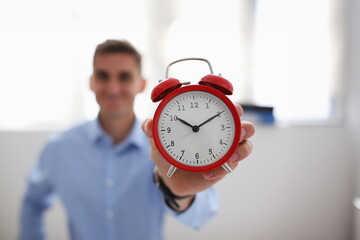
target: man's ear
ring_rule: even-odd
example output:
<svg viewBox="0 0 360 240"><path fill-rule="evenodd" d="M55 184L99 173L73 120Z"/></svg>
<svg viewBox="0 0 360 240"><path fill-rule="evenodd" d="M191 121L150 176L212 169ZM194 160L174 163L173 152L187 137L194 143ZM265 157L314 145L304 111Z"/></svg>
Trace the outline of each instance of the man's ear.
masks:
<svg viewBox="0 0 360 240"><path fill-rule="evenodd" d="M140 78L142 79L139 81L141 81L139 85L139 89L138 93L140 93L144 91L146 87L147 82L144 78Z"/></svg>
<svg viewBox="0 0 360 240"><path fill-rule="evenodd" d="M95 86L93 85L95 84L94 81L94 77L92 74L89 78L89 85L91 90L94 91Z"/></svg>

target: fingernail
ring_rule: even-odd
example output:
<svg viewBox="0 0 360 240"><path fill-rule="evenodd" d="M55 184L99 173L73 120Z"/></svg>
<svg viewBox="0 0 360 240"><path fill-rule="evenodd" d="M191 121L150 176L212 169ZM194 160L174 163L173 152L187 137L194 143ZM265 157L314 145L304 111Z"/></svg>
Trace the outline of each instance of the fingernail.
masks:
<svg viewBox="0 0 360 240"><path fill-rule="evenodd" d="M211 178L214 176L214 171L208 171L210 172L206 172L205 175L206 177Z"/></svg>
<svg viewBox="0 0 360 240"><path fill-rule="evenodd" d="M239 156L236 152L231 156L230 161L232 162L236 162Z"/></svg>
<svg viewBox="0 0 360 240"><path fill-rule="evenodd" d="M246 136L246 132L245 128L241 128L241 138L244 138Z"/></svg>

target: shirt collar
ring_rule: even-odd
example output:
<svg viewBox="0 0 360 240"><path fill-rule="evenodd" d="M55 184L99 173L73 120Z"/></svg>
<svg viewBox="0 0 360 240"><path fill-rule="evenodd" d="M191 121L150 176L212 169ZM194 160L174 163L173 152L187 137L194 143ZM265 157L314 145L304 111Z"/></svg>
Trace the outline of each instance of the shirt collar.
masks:
<svg viewBox="0 0 360 240"><path fill-rule="evenodd" d="M91 121L90 120L88 132L90 141L93 143L95 143L100 139L103 137L107 136L107 135L103 130L100 124L98 117L97 118Z"/></svg>
<svg viewBox="0 0 360 240"><path fill-rule="evenodd" d="M133 145L136 147L137 147L140 149L146 145L148 140L147 139L141 128L141 124L140 120L136 119L129 134L124 141L116 145L117 148L122 149L128 146Z"/></svg>
<svg viewBox="0 0 360 240"><path fill-rule="evenodd" d="M147 142L146 143L147 140L142 130L141 129L141 124L140 120L136 118L131 130L129 134L124 141L121 142L114 146L114 147L122 149L130 145L133 145L139 148L141 148L145 146ZM104 131L101 125L98 117L90 122L89 131L89 138L92 143L96 143L102 139L107 139L110 141L112 141L110 136Z"/></svg>

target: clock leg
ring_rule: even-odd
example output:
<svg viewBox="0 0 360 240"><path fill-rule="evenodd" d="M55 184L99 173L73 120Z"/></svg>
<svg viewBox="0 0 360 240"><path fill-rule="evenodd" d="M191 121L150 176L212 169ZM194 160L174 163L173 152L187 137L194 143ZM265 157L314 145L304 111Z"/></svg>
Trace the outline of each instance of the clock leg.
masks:
<svg viewBox="0 0 360 240"><path fill-rule="evenodd" d="M171 165L168 170L167 175L170 179L171 177L175 172L177 169L178 168L173 165Z"/></svg>
<svg viewBox="0 0 360 240"><path fill-rule="evenodd" d="M221 166L229 173L233 172L232 171L231 167L227 164L229 163L225 163Z"/></svg>

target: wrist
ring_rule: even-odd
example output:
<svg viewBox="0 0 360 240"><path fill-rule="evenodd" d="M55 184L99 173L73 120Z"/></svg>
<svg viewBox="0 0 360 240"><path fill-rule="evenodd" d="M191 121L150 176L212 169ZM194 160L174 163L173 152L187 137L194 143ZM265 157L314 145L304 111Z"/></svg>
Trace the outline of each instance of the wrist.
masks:
<svg viewBox="0 0 360 240"><path fill-rule="evenodd" d="M171 190L165 183L161 177L158 173L156 168L155 167L153 174L153 178L154 182L156 185L162 192L164 196L166 202L173 210L178 211L182 211L184 210L188 208L191 204L195 196L195 194L183 195L178 195L174 194ZM184 209L184 205L185 205L185 209Z"/></svg>

